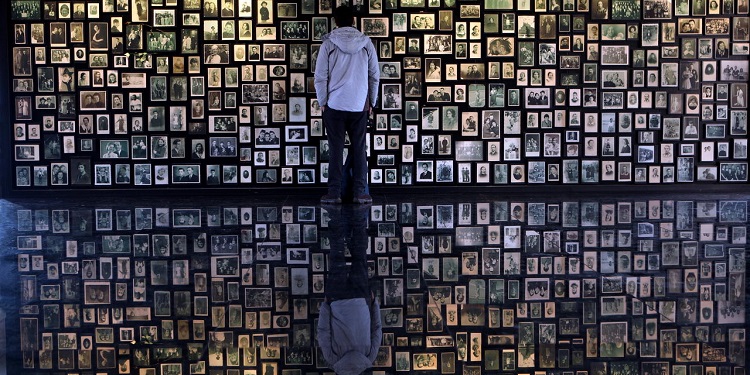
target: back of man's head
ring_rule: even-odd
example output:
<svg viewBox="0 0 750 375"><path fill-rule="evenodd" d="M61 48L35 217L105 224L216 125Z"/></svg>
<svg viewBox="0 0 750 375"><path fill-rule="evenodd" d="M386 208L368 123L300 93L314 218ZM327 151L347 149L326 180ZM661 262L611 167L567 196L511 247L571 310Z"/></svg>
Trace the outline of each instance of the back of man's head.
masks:
<svg viewBox="0 0 750 375"><path fill-rule="evenodd" d="M352 26L354 22L354 18L352 9L346 5L342 5L335 8L333 12L334 19L338 27L343 27Z"/></svg>

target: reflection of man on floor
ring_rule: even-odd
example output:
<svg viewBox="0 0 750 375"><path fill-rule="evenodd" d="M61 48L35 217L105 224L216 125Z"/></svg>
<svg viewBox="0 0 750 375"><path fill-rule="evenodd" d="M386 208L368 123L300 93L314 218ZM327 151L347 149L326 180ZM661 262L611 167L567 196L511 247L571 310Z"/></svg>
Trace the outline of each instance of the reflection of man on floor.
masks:
<svg viewBox="0 0 750 375"><path fill-rule="evenodd" d="M382 329L379 304L371 289L368 274L366 251L368 239L365 227L367 210L359 210L346 207L335 206L328 209L331 220L329 224L331 245L330 260L330 268L326 282L326 298L320 309L320 316L317 331L318 343L329 366L335 370L336 374L355 375L371 367L378 354L382 337ZM348 246L352 256L350 265L346 265L345 246Z"/></svg>

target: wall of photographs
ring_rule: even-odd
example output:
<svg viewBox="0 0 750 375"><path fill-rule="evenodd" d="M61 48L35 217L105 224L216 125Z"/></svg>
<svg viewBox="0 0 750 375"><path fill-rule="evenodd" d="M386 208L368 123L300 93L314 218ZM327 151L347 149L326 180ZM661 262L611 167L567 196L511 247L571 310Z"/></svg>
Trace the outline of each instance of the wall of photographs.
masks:
<svg viewBox="0 0 750 375"><path fill-rule="evenodd" d="M538 184L729 183L747 181L747 105L750 40L748 6L745 0L494 0L457 2L453 0L354 0L358 27L372 38L380 55L381 93L368 142L372 185ZM331 0L110 0L82 1L10 0L9 6L12 34L12 135L14 190L87 188L198 187L321 185L327 181L328 151L312 80L321 37L333 27Z"/></svg>
<svg viewBox="0 0 750 375"><path fill-rule="evenodd" d="M747 346L746 293L747 200L674 201L658 200L494 202L436 204L412 202L373 206L363 212L367 217L368 268L376 281L384 339L375 363L375 374L411 373L450 374L611 374L736 375L745 373ZM13 210L18 218L17 261L20 335L8 335L21 351L9 350L12 374L27 371L40 374L92 370L123 374L295 375L330 372L317 345L316 326L324 293L331 287L324 278L330 265L332 212L314 206L239 205L235 202L207 207L184 205L128 206L24 207Z"/></svg>

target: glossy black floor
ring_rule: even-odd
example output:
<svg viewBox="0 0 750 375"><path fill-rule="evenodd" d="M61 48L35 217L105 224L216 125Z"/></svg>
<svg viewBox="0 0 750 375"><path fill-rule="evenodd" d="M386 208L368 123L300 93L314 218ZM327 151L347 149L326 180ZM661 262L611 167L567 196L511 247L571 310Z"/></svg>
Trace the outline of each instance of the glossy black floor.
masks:
<svg viewBox="0 0 750 375"><path fill-rule="evenodd" d="M376 374L415 374L708 375L745 375L747 347L747 239L749 194L724 195L570 196L497 196L485 194L396 196L376 194L373 206L319 206L317 196L184 198L75 198L55 200L24 199L0 201L2 258L0 300L5 314L7 374L179 374L276 375L356 373L364 362L374 361L371 371Z"/></svg>

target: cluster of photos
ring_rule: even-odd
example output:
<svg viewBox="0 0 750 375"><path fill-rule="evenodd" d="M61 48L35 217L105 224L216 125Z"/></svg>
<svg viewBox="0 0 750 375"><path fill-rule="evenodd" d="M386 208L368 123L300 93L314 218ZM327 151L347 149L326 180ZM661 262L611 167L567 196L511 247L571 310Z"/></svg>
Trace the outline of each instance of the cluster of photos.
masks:
<svg viewBox="0 0 750 375"><path fill-rule="evenodd" d="M492 373L605 375L609 374L736 375L744 373L746 346L746 292L747 200L638 200L634 201L493 202L426 205L417 202L372 206L366 216L368 266L379 302L383 339L374 367L376 374L397 373L487 374ZM20 308L18 337L19 367L38 374L93 370L124 374L298 375L329 371L316 340L317 318L328 287L325 279L331 248L331 213L316 206L260 206L246 207L81 207L73 209L27 208L17 209L18 228L16 249Z"/></svg>
<svg viewBox="0 0 750 375"><path fill-rule="evenodd" d="M327 181L329 150L312 80L322 36L335 26L330 13L340 3L356 8L356 26L373 39L380 61L379 103L367 141L370 184L419 185L710 183L747 182L747 99L750 46L748 4L743 0L487 0L469 3L452 0L287 1L281 0L114 0L80 1L11 0L12 145L14 152L14 189L133 188L137 186L206 187L321 185Z"/></svg>

